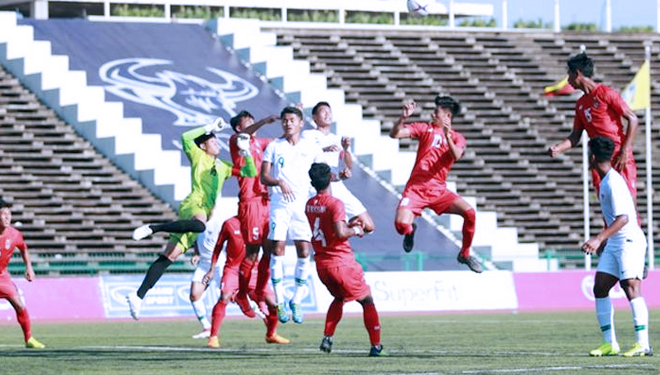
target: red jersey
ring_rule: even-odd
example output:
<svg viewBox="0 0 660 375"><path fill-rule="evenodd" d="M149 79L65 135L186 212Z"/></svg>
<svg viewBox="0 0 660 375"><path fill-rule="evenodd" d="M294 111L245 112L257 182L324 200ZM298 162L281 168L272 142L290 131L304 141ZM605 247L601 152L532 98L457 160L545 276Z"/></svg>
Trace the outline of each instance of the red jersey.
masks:
<svg viewBox="0 0 660 375"><path fill-rule="evenodd" d="M575 109L574 130L580 131L585 130L590 138L601 136L607 137L613 140L615 144L615 156L625 140L624 128L621 119L624 113L628 110L628 106L617 91L605 85L599 84L588 94L584 95L577 100Z"/></svg>
<svg viewBox="0 0 660 375"><path fill-rule="evenodd" d="M259 175L256 177L238 177L239 189L239 200L243 201L255 198L268 198L268 193L267 189L260 181ZM267 146L271 140L266 138L251 137L249 141L250 147L250 152L259 171L263 160L263 153ZM237 145L237 139L238 133L231 135L229 143L232 162L235 166L242 167L245 163L244 158L239 155L239 149Z"/></svg>
<svg viewBox="0 0 660 375"><path fill-rule="evenodd" d="M212 264L216 263L226 241L226 262L224 267L225 271L230 268L234 268L238 269L245 255L245 246L240 227L240 222L237 216L233 216L225 221L222 226L212 257Z"/></svg>
<svg viewBox="0 0 660 375"><path fill-rule="evenodd" d="M419 143L415 163L406 187L415 186L423 186L428 188L432 188L436 187L445 188L447 176L455 160L445 139L443 128L427 122L416 122L405 125L410 132L411 138L419 140ZM461 149L464 149L466 145L466 139L458 132L451 130L450 135L456 146Z"/></svg>
<svg viewBox="0 0 660 375"><path fill-rule="evenodd" d="M0 237L0 274L6 272L6 270L15 248L19 248L21 251L25 251L27 247L21 232L12 226L10 226L5 228Z"/></svg>
<svg viewBox="0 0 660 375"><path fill-rule="evenodd" d="M308 220L312 229L312 243L315 253L314 257L317 267L325 268L342 265L354 261L355 259L348 239L341 239L335 233L333 223L340 221L345 221L346 217L344 205L340 200L329 194L319 194L308 200L305 210Z"/></svg>

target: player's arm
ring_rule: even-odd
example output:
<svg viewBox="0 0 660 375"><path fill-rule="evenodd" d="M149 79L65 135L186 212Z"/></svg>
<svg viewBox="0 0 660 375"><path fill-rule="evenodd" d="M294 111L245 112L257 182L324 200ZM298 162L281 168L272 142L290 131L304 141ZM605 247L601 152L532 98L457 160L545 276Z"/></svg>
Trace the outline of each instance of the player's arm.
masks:
<svg viewBox="0 0 660 375"><path fill-rule="evenodd" d="M193 254L190 260L191 265L193 266L197 266L198 264L200 259L200 255L199 248L197 241L195 241L195 243L193 247Z"/></svg>
<svg viewBox="0 0 660 375"><path fill-rule="evenodd" d="M246 134L252 135L257 131L263 126L267 124L270 124L278 120L279 120L279 116L275 115L271 115L254 123L241 131L244 133L248 133Z"/></svg>
<svg viewBox="0 0 660 375"><path fill-rule="evenodd" d="M26 268L25 272L25 276L26 280L32 282L35 278L35 274L31 260L31 258L27 246L23 240L17 247L21 253L22 257L24 263Z"/></svg>
<svg viewBox="0 0 660 375"><path fill-rule="evenodd" d="M205 274L202 280L203 284L208 284L213 278L217 261L225 243L228 239L227 230L224 223L215 245L211 259L211 263L209 271Z"/></svg>
<svg viewBox="0 0 660 375"><path fill-rule="evenodd" d="M272 164L265 160L262 163L260 174L260 179L261 183L265 186L272 187L277 187L279 186L286 201L291 201L295 200L293 192L289 186L285 181L276 179L271 175Z"/></svg>
<svg viewBox="0 0 660 375"><path fill-rule="evenodd" d="M572 131L567 138L550 147L548 150L551 157L555 158L562 153L574 147L579 143L583 130L581 127L574 127Z"/></svg>
<svg viewBox="0 0 660 375"><path fill-rule="evenodd" d="M343 159L345 167L339 174L339 179L347 179L351 177L351 170L353 166L353 158L350 149L351 142L350 138L346 137L341 137L341 143L343 150L342 155L343 153Z"/></svg>
<svg viewBox="0 0 660 375"><path fill-rule="evenodd" d="M634 146L634 140L639 126L639 122L638 118L634 112L628 107L622 114L622 118L628 123L625 139L621 147L619 154L614 162L615 169L620 171L624 168L628 158L628 154L627 150L630 149L632 150Z"/></svg>
<svg viewBox="0 0 660 375"><path fill-rule="evenodd" d="M341 239L346 239L355 236L362 237L365 233L360 225L350 227L345 221L341 220L339 221L333 222L333 229L336 236Z"/></svg>
<svg viewBox="0 0 660 375"><path fill-rule="evenodd" d="M628 214L623 214L618 216L617 216L610 226L608 226L602 230L599 234L591 238L582 245L582 251L588 254L595 254L604 242L609 238L620 230L628 223L629 219Z"/></svg>
<svg viewBox="0 0 660 375"><path fill-rule="evenodd" d="M443 124L443 132L444 136L449 148L449 150L455 162L463 156L465 148L465 144L464 140L459 144L457 144L452 135L452 127L450 122Z"/></svg>
<svg viewBox="0 0 660 375"><path fill-rule="evenodd" d="M416 107L416 102L411 102L404 105L402 110L402 114L395 124L393 128L391 129L389 134L391 138L397 139L406 138L410 138L411 134L409 130L405 127L405 123L410 117L413 113Z"/></svg>
<svg viewBox="0 0 660 375"><path fill-rule="evenodd" d="M181 135L182 147L184 152L191 161L198 159L200 155L205 153L197 146L194 141L196 138L204 134L214 132L218 132L227 125L222 118L218 118L213 122L204 126L194 128L185 132Z"/></svg>

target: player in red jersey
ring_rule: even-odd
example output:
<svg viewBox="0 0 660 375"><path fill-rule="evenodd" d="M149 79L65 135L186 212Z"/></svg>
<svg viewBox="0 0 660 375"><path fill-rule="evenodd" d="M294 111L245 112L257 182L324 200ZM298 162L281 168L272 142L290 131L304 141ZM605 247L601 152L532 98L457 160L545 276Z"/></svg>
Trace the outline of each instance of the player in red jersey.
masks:
<svg viewBox="0 0 660 375"><path fill-rule="evenodd" d="M370 287L366 284L362 267L355 259L348 238L354 236L362 237L364 232L360 223L355 223L350 228L346 222L346 215L344 205L340 200L332 196L330 184L331 178L331 169L326 163L313 163L309 171L312 186L316 189L317 194L306 202L305 212L313 233L312 243L315 253L314 257L319 278L335 298L329 308L326 318L323 338L319 350L330 353L332 349L334 331L342 316L344 303L356 300L363 306L364 323L369 335L371 346L369 356L385 356L380 340L381 328L377 311L371 293Z"/></svg>
<svg viewBox="0 0 660 375"><path fill-rule="evenodd" d="M457 258L458 262L467 265L473 272L482 273L482 265L470 252L476 224L476 211L461 197L446 188L446 179L452 165L463 156L467 141L461 134L452 129L452 121L460 111L460 103L448 96L436 96L435 101L436 108L431 116L432 122L416 122L405 124L406 120L412 115L416 107L414 102L404 105L401 116L390 132L390 137L397 139L406 138L418 139L419 143L415 163L396 212L395 226L398 233L404 235L403 247L406 252L412 251L414 244L414 235L416 228L414 218L421 215L423 208L430 208L440 215L444 213L457 214L463 217L464 221L462 231L462 246Z"/></svg>
<svg viewBox="0 0 660 375"><path fill-rule="evenodd" d="M44 349L45 345L36 340L32 335L30 319L27 308L23 303L21 299L17 288L10 278L10 274L7 268L15 248L19 249L26 267L25 278L30 282L35 279L35 273L33 269L28 249L21 232L11 225L11 205L0 197L0 298L6 299L12 306L16 312L17 320L21 327L24 335L25 344L27 348L38 349Z"/></svg>
<svg viewBox="0 0 660 375"><path fill-rule="evenodd" d="M621 97L617 91L603 84L596 83L592 78L594 71L594 65L592 60L583 52L567 60L568 70L568 81L571 86L584 92L583 96L578 99L575 108L575 117L572 131L567 138L549 148L549 153L553 158L573 147L579 143L582 134L585 130L590 138L600 136L612 139L616 145L612 160L613 167L623 176L634 199L637 199L637 169L633 155L634 140L638 127L638 118ZM600 177L596 170L591 169L592 180L597 192L599 191ZM627 129L624 129L622 118L627 122Z"/></svg>
<svg viewBox="0 0 660 375"><path fill-rule="evenodd" d="M239 290L234 298L244 314L253 318L255 314L247 299L248 287L251 281L252 271L257 260L260 248L264 246L264 253L258 265L258 270L256 286L256 297L260 299L266 288L270 274L270 254L269 249L271 244L267 237L269 226L269 195L266 187L261 183L259 178L238 177L239 189L239 199L238 216L241 223L241 230L246 248L246 253L239 270ZM256 122L253 116L247 111L243 110L230 120L230 125L236 133L231 136L229 142L232 161L235 165L245 164L238 142L245 142L242 134L249 134L249 149L257 166L262 164L263 152L272 139L256 137L256 133L262 126L275 122L280 117L273 115Z"/></svg>
<svg viewBox="0 0 660 375"><path fill-rule="evenodd" d="M213 278L217 261L224 245L226 242L226 261L224 266L221 284L221 295L213 310L210 336L207 345L212 348L220 348L218 336L219 329L225 316L227 304L232 300L239 288L239 280L238 275L241 262L245 256L245 245L241 231L241 223L236 215L224 222L211 259L211 267L203 279L203 283L208 284ZM289 344L291 341L277 334L276 329L278 323L277 310L272 291L267 289L263 297L268 305L267 310L268 314L264 319L267 329L265 339L267 343L284 344ZM253 289L251 289L250 296L253 300L257 300Z"/></svg>

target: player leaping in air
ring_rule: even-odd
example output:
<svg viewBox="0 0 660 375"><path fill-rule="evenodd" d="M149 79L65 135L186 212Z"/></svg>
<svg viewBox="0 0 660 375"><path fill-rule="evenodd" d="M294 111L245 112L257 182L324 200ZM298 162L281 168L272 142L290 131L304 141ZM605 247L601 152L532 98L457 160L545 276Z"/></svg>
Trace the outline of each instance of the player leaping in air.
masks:
<svg viewBox="0 0 660 375"><path fill-rule="evenodd" d="M138 320L142 302L146 294L155 284L167 268L182 254L194 246L198 233L205 231L205 224L208 219L217 199L221 196L221 190L225 180L232 176L256 176L257 171L252 158L249 154L249 150L244 150L246 163L243 167L234 166L228 162L218 159L220 152L220 145L214 133L219 131L226 125L223 119L219 118L213 123L190 130L182 134L182 141L183 149L191 164L192 191L181 203L179 209L179 220L162 224L146 224L136 229L133 234L134 240L139 240L157 232L171 232L170 238L163 252L149 268L141 285L137 291L126 296L131 315L134 319Z"/></svg>
<svg viewBox="0 0 660 375"><path fill-rule="evenodd" d="M414 235L416 228L415 217L421 215L423 208L430 208L440 215L446 213L457 214L463 217L462 246L457 257L458 262L467 265L473 272L482 273L482 265L470 252L476 224L476 212L462 197L447 189L446 180L451 166L462 157L466 146L466 140L461 134L452 129L452 121L460 112L459 102L448 96L436 96L435 101L436 108L431 116L431 122L421 122L405 123L415 110L416 105L413 101L403 106L402 114L390 132L390 137L397 139L406 138L418 139L419 143L415 163L396 212L395 226L398 233L404 235L403 247L406 252L412 251L414 244Z"/></svg>

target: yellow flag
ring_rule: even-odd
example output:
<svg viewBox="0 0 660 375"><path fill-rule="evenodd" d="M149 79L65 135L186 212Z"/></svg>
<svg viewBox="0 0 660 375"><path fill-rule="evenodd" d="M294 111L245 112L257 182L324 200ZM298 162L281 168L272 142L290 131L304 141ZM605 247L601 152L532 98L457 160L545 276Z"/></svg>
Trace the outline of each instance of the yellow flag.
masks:
<svg viewBox="0 0 660 375"><path fill-rule="evenodd" d="M633 111L644 109L650 106L650 69L649 62L645 61L642 65L631 82L625 88L622 93L622 97Z"/></svg>

